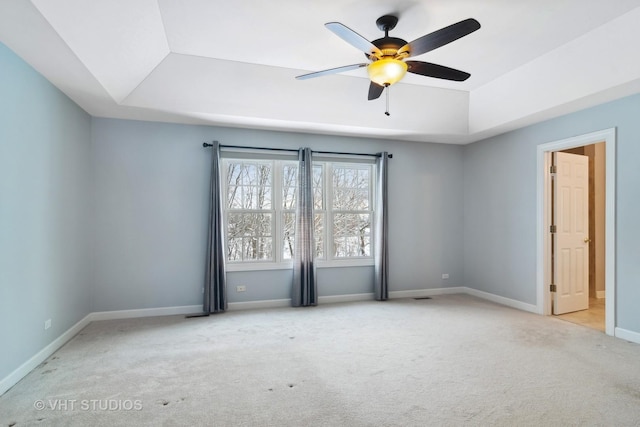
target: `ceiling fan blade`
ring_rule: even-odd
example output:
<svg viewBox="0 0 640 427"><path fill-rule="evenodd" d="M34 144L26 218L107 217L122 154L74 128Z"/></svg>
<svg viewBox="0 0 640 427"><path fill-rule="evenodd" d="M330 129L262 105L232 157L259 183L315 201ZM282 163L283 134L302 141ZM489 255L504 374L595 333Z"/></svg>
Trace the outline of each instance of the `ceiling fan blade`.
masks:
<svg viewBox="0 0 640 427"><path fill-rule="evenodd" d="M384 89L384 86L381 86L371 81L368 94L368 100L374 100L380 97Z"/></svg>
<svg viewBox="0 0 640 427"><path fill-rule="evenodd" d="M359 34L339 22L331 22L325 24L325 27L342 39L353 46L367 54L382 58L383 55L379 48Z"/></svg>
<svg viewBox="0 0 640 427"><path fill-rule="evenodd" d="M296 76L296 79L302 80L312 78L333 74L344 72L360 68L365 67L369 64L367 63L363 63L359 64L356 64L334 68L315 72L310 73L302 75Z"/></svg>
<svg viewBox="0 0 640 427"><path fill-rule="evenodd" d="M473 18L469 18L436 31L421 37L407 44L398 50L398 54L408 52L409 56L417 56L435 49L452 42L477 30L481 27L480 23Z"/></svg>
<svg viewBox="0 0 640 427"><path fill-rule="evenodd" d="M459 70L436 64L419 61L405 61L408 67L407 71L416 74L437 78L456 81L464 81L470 77L470 74Z"/></svg>

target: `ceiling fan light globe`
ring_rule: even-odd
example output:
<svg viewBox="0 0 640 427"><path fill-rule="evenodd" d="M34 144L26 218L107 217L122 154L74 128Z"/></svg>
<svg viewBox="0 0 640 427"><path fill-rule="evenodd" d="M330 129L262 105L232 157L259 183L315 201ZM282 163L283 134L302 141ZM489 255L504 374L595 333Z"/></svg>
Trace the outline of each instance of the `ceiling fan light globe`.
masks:
<svg viewBox="0 0 640 427"><path fill-rule="evenodd" d="M408 67L406 63L403 61L392 58L384 58L379 60L375 61L368 65L367 70L371 81L381 86L388 86L398 82L405 76Z"/></svg>

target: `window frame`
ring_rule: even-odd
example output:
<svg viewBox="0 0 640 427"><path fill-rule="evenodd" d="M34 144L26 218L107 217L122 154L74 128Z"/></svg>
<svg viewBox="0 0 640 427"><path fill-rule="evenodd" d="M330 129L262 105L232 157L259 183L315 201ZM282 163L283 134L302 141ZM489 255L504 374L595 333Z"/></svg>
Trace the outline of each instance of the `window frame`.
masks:
<svg viewBox="0 0 640 427"><path fill-rule="evenodd" d="M320 157L313 160L314 165L320 164L323 170L322 183L322 202L323 210L313 210L323 215L324 221L322 233L324 257L314 259L318 268L370 266L374 265L374 231L376 195L375 188L377 169L374 161L351 158ZM370 255L354 257L333 257L333 233L334 225L332 219L336 212L332 210L333 187L333 175L334 165L361 168L366 165L369 172L369 209L365 212L370 215L370 228L369 237ZM228 250L228 215L231 210L227 208L228 202L227 176L229 162L241 162L270 163L272 170L272 189L271 210L232 210L239 213L250 212L272 213L272 243L273 259L267 260L230 261L226 258L227 271L251 271L293 269L293 260L284 258L284 215L292 210L283 209L283 165L288 164L296 164L297 160L291 156L275 155L265 155L264 153L232 152L223 151L222 159L223 209L225 232L225 258ZM336 211L341 213L360 213L366 211Z"/></svg>

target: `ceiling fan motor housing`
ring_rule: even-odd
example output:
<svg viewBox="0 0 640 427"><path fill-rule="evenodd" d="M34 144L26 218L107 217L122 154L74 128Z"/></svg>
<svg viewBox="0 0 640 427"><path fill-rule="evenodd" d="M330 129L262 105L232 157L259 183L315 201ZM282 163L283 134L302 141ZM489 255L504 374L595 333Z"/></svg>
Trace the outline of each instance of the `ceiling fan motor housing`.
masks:
<svg viewBox="0 0 640 427"><path fill-rule="evenodd" d="M408 43L404 40L399 38L391 37L385 37L370 42L383 52L383 57L393 57L395 58L399 49ZM372 55L366 55L369 59L374 60L379 59Z"/></svg>

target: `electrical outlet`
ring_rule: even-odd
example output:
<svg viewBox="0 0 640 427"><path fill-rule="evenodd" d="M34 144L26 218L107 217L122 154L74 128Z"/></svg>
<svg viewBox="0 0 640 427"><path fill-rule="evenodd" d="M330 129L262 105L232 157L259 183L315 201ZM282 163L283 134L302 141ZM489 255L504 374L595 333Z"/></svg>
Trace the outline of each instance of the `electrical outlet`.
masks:
<svg viewBox="0 0 640 427"><path fill-rule="evenodd" d="M447 273L443 274L442 275L442 279L449 279L449 274L445 274Z"/></svg>
<svg viewBox="0 0 640 427"><path fill-rule="evenodd" d="M246 290L246 286L244 285L240 285L236 286L236 291L239 292L245 292Z"/></svg>
<svg viewBox="0 0 640 427"><path fill-rule="evenodd" d="M201 293L204 294L205 292L205 290L203 286L201 289Z"/></svg>
<svg viewBox="0 0 640 427"><path fill-rule="evenodd" d="M51 319L49 319L45 321L44 325L44 329L46 330L50 328L51 326Z"/></svg>

